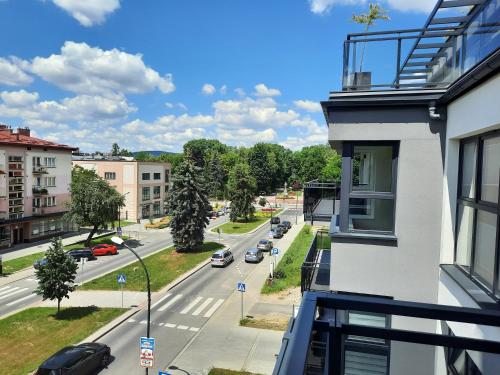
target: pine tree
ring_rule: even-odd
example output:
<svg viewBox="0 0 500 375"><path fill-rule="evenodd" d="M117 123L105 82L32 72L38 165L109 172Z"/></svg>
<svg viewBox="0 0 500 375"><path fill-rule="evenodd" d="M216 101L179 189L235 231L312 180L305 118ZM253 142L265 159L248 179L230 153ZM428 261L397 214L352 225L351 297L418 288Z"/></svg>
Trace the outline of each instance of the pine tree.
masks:
<svg viewBox="0 0 500 375"><path fill-rule="evenodd" d="M176 172L173 177L173 185L169 195L168 205L169 209L173 214L170 224L174 244L179 251L192 250L202 245L204 240L204 230L209 221L207 217L209 206L207 195L203 187L202 178L202 171L200 167L195 166L189 154L177 168Z"/></svg>
<svg viewBox="0 0 500 375"><path fill-rule="evenodd" d="M224 169L220 161L220 157L215 152L210 154L207 161L206 170L207 190L211 198L222 199L224 198L226 179L227 181L227 174Z"/></svg>
<svg viewBox="0 0 500 375"><path fill-rule="evenodd" d="M247 164L240 163L235 166L231 172L229 177L228 188L229 199L231 200L231 205L230 220L234 222L238 217L242 217L247 221L248 219L255 211L253 204L256 186L255 179L250 174L249 168Z"/></svg>
<svg viewBox="0 0 500 375"><path fill-rule="evenodd" d="M39 266L35 272L38 282L38 286L35 292L42 296L43 300L49 299L52 300L57 299L58 303L57 312L60 313L60 303L63 298L69 298L69 293L74 291L75 287L73 286L76 276L78 265L73 259L67 255L63 249L62 243L60 238L53 238L51 244L46 252L45 257L47 261L45 264Z"/></svg>

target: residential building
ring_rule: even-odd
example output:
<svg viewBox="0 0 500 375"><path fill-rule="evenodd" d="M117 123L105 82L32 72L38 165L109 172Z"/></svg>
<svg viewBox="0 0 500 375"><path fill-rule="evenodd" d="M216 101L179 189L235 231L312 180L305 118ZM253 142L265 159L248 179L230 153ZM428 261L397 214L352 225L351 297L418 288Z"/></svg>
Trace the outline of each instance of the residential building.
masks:
<svg viewBox="0 0 500 375"><path fill-rule="evenodd" d="M500 0L439 0L423 28L348 35L344 45L344 69L342 91L332 92L322 105L329 130L328 143L342 155L342 175L339 198L334 207L330 225L331 249L317 249L314 242L303 266L302 288L306 296L295 325L287 335L275 374L298 365L298 354L303 354L299 373L362 374L500 374L500 210L500 107L497 102L500 89ZM303 325L312 319L316 323L310 327L305 354L297 349L307 330ZM311 347L318 340L324 345L322 351ZM318 337L318 327L324 327L325 336Z"/></svg>
<svg viewBox="0 0 500 375"><path fill-rule="evenodd" d="M103 178L121 194L125 195L125 207L122 207L119 213L121 220L125 220L134 221L162 216L166 213L165 208L165 202L171 183L171 167L170 163L137 161L132 158L117 157L97 155L74 155L73 160L73 165L78 165L84 168L95 170L97 174Z"/></svg>
<svg viewBox="0 0 500 375"><path fill-rule="evenodd" d="M63 215L67 210L65 204L70 198L69 186L71 179L71 154L76 148L32 137L28 128L20 128L16 131L5 125L0 125L0 247L7 247L15 244L33 241L50 237L73 229L73 225L66 223L63 219Z"/></svg>

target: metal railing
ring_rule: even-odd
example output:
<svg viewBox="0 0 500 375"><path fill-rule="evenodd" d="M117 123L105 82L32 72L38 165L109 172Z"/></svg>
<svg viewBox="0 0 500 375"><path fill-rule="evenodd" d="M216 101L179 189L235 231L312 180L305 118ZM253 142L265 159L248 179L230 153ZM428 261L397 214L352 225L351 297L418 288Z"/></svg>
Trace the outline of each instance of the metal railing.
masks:
<svg viewBox="0 0 500 375"><path fill-rule="evenodd" d="M329 290L331 250L330 248L329 233L324 230L318 230L315 235L301 267L301 293L313 290Z"/></svg>
<svg viewBox="0 0 500 375"><path fill-rule="evenodd" d="M339 199L340 193L339 184L332 182L328 182L310 181L312 182L305 183L303 187L304 194L303 199L303 212L305 221L310 220L330 221L331 216L335 213L335 201ZM323 203L327 203L328 208L331 207L331 210L328 209L324 212L316 212L316 209Z"/></svg>

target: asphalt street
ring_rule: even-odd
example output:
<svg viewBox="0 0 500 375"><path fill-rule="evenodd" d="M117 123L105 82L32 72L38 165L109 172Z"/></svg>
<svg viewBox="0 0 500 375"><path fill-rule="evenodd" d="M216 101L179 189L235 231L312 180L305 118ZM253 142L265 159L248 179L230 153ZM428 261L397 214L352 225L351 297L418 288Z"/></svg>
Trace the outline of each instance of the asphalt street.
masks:
<svg viewBox="0 0 500 375"><path fill-rule="evenodd" d="M28 307L36 302L41 301L41 297L33 293L37 286L37 281L34 274L25 278L0 287L0 317L14 311ZM76 283L81 283L121 267L136 260L135 256L131 252L126 249L121 249L118 255L97 257L97 260L85 262L83 266L79 265L78 273L76 279ZM160 234L152 232L151 235L142 234L140 242L130 241L133 245L136 252L141 256L145 256L159 250L163 249L172 245L172 239L170 233L166 232ZM228 220L228 215L210 221L209 227L217 226ZM216 237L214 234L213 238L215 241Z"/></svg>
<svg viewBox="0 0 500 375"><path fill-rule="evenodd" d="M153 301L151 316L151 336L156 339L155 357L154 366L149 373L156 374L170 364L176 356L203 327L235 290L238 281L244 281L253 270L256 265L244 263L244 254L247 248L255 247L258 240L267 238L270 227L265 225L253 234L234 236L225 236L223 243L229 241L235 260L225 268L213 268L207 265L195 274ZM139 363L139 343L141 335L146 337L147 309L145 308L99 340L110 346L114 360L107 369L101 370L102 374L143 374L144 370ZM285 217L295 224L295 211L287 210L280 215L282 219ZM274 245L279 248L280 240L275 238ZM271 258L266 254L263 262L268 262ZM231 348L220 348L225 351Z"/></svg>

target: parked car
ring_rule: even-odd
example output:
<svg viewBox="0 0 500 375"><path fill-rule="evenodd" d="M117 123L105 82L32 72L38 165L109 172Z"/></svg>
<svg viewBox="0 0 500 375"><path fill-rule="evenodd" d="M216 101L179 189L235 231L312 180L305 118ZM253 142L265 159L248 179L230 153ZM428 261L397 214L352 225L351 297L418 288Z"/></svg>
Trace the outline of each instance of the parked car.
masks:
<svg viewBox="0 0 500 375"><path fill-rule="evenodd" d="M285 225L286 225L287 229L290 229L292 226L291 222L287 220L286 220L281 223Z"/></svg>
<svg viewBox="0 0 500 375"><path fill-rule="evenodd" d="M86 375L95 374L97 370L107 367L110 362L111 354L110 347L104 344L96 343L85 343L75 346L69 346L62 349L46 360L36 371L34 375Z"/></svg>
<svg viewBox="0 0 500 375"><path fill-rule="evenodd" d="M250 248L252 249L248 249L245 254L245 262L254 262L258 263L259 262L264 258L263 254L261 250L256 248Z"/></svg>
<svg viewBox="0 0 500 375"><path fill-rule="evenodd" d="M83 249L79 249L71 250L67 252L67 255L73 257L75 261L79 262L82 258L84 258L88 260L92 260L96 259L92 251L93 250L89 248L85 248Z"/></svg>
<svg viewBox="0 0 500 375"><path fill-rule="evenodd" d="M288 231L288 227L283 223L281 223L277 225L277 228L279 228L284 232L282 233L287 233Z"/></svg>
<svg viewBox="0 0 500 375"><path fill-rule="evenodd" d="M271 218L271 224L279 224L280 222L280 218L277 216L275 216Z"/></svg>
<svg viewBox="0 0 500 375"><path fill-rule="evenodd" d="M47 260L46 258L42 258L42 259L35 260L34 264L33 265L34 268L37 269L41 266L45 266L43 265L47 264Z"/></svg>
<svg viewBox="0 0 500 375"><path fill-rule="evenodd" d="M209 213L209 217L212 219L214 219L218 217L217 212L213 211L212 211Z"/></svg>
<svg viewBox="0 0 500 375"><path fill-rule="evenodd" d="M212 255L211 262L212 267L219 266L225 267L227 264L231 263L234 259L233 254L228 250L218 250Z"/></svg>
<svg viewBox="0 0 500 375"><path fill-rule="evenodd" d="M217 215L220 216L224 216L225 214L225 210L223 209L221 209L217 211Z"/></svg>
<svg viewBox="0 0 500 375"><path fill-rule="evenodd" d="M97 245L92 248L92 252L94 256L111 255L116 255L118 254L118 250L116 246L111 244L99 244L101 245Z"/></svg>
<svg viewBox="0 0 500 375"><path fill-rule="evenodd" d="M259 241L257 245L257 249L263 251L270 251L273 247L273 242L265 239L263 239Z"/></svg>
<svg viewBox="0 0 500 375"><path fill-rule="evenodd" d="M274 227L271 231L273 235L273 238L282 238L283 236L283 232L281 228L277 227L275 229Z"/></svg>

